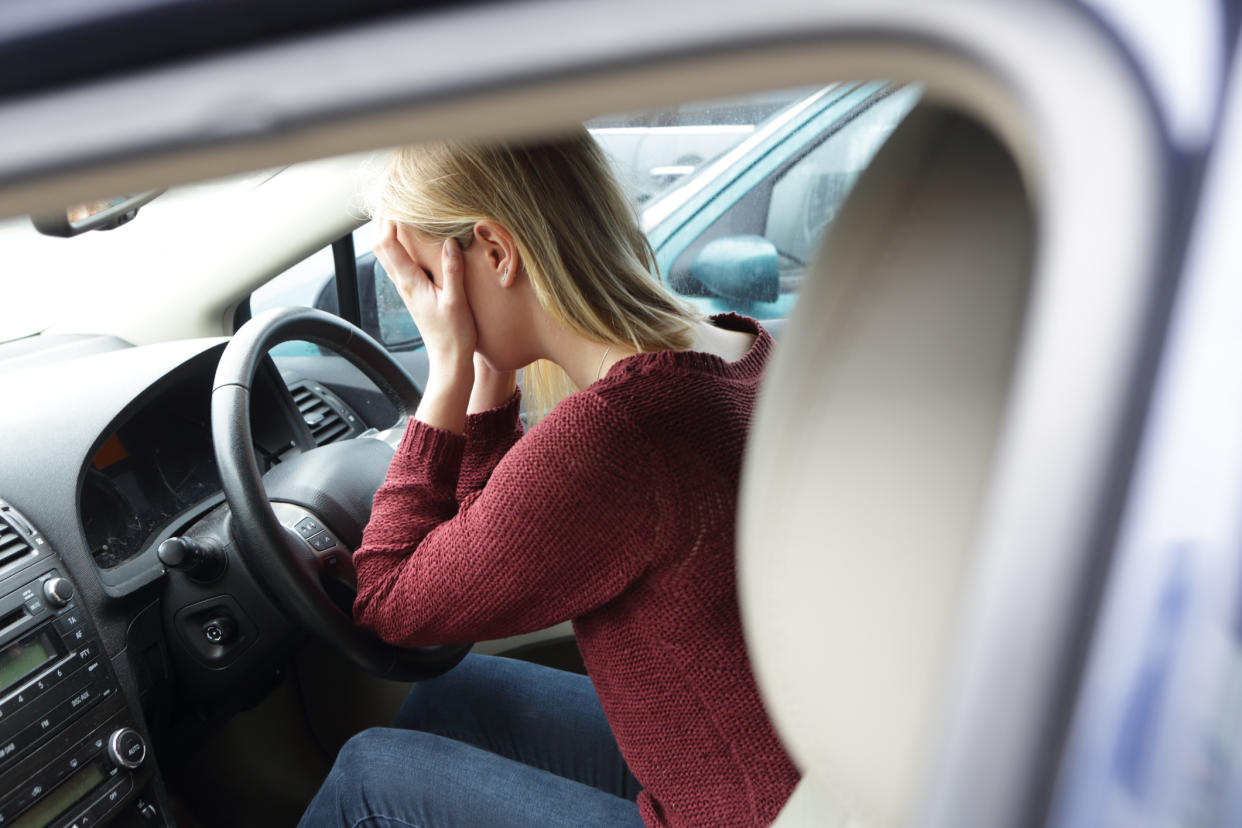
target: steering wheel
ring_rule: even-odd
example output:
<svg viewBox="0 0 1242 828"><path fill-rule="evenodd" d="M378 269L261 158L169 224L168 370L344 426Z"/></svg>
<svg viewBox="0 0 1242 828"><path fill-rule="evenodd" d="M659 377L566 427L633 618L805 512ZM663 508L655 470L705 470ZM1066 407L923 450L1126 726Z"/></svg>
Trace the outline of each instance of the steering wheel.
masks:
<svg viewBox="0 0 1242 828"><path fill-rule="evenodd" d="M394 449L383 440L366 437L332 444L290 458L263 475L257 464L250 420L250 391L260 364L271 347L293 339L312 342L334 351L363 372L397 408L400 424L417 408L421 394L411 376L378 342L349 322L315 309L290 307L269 310L248 321L229 342L220 359L213 384L211 418L215 455L231 514L231 530L247 568L291 618L356 665L376 676L407 681L431 678L455 666L470 648L470 644L408 649L393 646L356 627L345 604L352 603L352 587L342 599L340 586L352 576L352 548L319 556L292 524L310 517L348 545L359 542L374 492L382 482ZM272 500L287 514L282 522Z"/></svg>

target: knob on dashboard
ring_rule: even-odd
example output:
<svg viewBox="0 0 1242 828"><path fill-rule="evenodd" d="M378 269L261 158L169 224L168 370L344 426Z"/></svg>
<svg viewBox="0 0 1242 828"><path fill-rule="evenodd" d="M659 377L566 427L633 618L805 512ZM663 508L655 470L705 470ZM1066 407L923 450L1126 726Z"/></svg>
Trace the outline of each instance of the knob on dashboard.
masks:
<svg viewBox="0 0 1242 828"><path fill-rule="evenodd" d="M143 737L134 728L124 727L113 732L108 740L107 752L110 759L118 766L133 770L141 766L145 758L147 749Z"/></svg>
<svg viewBox="0 0 1242 828"><path fill-rule="evenodd" d="M48 604L54 607L62 607L68 604L74 595L74 588L72 583L64 577L53 577L44 581L42 589L44 597Z"/></svg>

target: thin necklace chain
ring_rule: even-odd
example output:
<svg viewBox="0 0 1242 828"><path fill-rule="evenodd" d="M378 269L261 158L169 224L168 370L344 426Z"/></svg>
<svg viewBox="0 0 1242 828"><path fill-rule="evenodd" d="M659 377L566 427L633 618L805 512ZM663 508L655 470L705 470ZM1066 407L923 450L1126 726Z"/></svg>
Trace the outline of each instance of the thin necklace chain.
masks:
<svg viewBox="0 0 1242 828"><path fill-rule="evenodd" d="M596 379L598 380L600 377L605 359L611 350L612 346L610 345L605 351L601 358L599 366L597 369L597 375Z"/></svg>

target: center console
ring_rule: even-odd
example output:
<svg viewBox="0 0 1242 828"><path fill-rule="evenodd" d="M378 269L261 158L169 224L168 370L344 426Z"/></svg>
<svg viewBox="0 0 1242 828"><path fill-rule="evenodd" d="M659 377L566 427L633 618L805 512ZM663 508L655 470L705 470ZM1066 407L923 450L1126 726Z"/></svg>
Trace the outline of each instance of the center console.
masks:
<svg viewBox="0 0 1242 828"><path fill-rule="evenodd" d="M77 601L79 591L43 537L6 504L0 503L0 826L7 828L85 828L112 823L123 809L128 817L138 814L157 826L164 824L152 805L123 807L149 776L146 740L123 698L114 672L88 616Z"/></svg>

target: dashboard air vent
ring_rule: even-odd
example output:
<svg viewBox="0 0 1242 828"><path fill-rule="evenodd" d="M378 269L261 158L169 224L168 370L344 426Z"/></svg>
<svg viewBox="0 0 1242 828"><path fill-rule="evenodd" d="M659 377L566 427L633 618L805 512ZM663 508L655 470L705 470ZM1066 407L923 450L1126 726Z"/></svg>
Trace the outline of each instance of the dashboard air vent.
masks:
<svg viewBox="0 0 1242 828"><path fill-rule="evenodd" d="M25 538L6 522L0 519L0 569L4 568L28 557L37 554L35 549L29 544Z"/></svg>
<svg viewBox="0 0 1242 828"><path fill-rule="evenodd" d="M330 396L329 392L316 384L301 382L294 385L291 389L295 403L317 446L322 446L354 435L355 429L347 418L356 424L357 418L351 413L343 413L344 405Z"/></svg>

